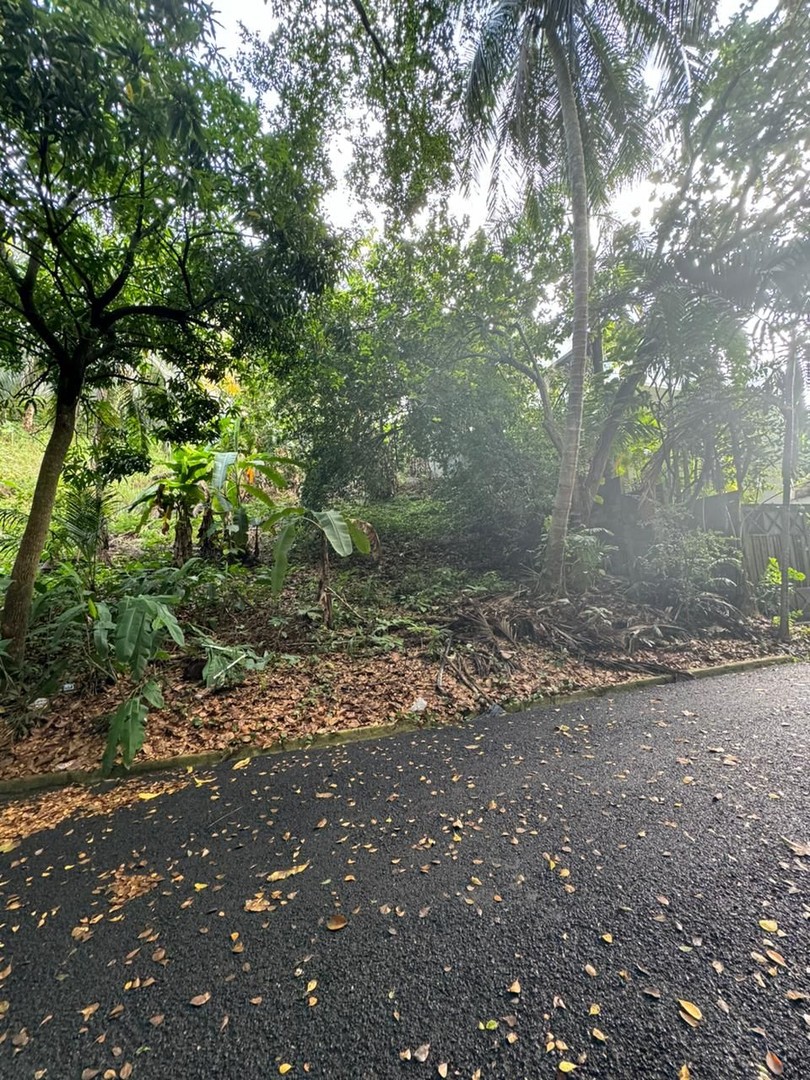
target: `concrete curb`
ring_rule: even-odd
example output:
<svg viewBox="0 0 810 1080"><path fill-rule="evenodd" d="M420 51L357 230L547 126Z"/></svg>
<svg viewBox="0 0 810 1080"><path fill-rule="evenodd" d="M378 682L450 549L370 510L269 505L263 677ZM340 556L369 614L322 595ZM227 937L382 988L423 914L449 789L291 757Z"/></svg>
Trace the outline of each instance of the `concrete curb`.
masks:
<svg viewBox="0 0 810 1080"><path fill-rule="evenodd" d="M400 733L450 726L452 721L439 723L428 720L406 719L387 724L372 725L335 732L327 732L279 741L269 746L248 746L222 751L217 750L168 758L136 761L128 771L118 767L105 779L99 770L53 772L15 778L0 782L0 797L31 794L77 784L88 785L96 783L110 784L126 779L191 767L196 768L212 766L230 760L238 760L299 750L307 750L381 738ZM676 682L677 675L653 675L558 695L543 695L509 704L505 711L512 714L542 707L558 706L573 701L593 699ZM684 674L695 679L706 678L796 662L796 658L786 653L751 658L716 666L686 670Z"/></svg>

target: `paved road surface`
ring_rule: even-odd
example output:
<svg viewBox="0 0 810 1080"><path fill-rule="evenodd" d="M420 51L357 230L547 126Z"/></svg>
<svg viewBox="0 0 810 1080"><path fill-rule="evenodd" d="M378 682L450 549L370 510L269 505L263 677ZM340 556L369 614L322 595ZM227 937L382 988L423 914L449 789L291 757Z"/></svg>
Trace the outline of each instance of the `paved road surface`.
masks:
<svg viewBox="0 0 810 1080"><path fill-rule="evenodd" d="M93 1075L141 1080L259 1080L280 1075L352 1080L434 1077L552 1079L563 1061L577 1066L574 1077L620 1080L735 1080L766 1076L768 1051L782 1062L785 1078L810 1079L810 1000L788 1000L787 991L810 994L810 858L795 857L781 838L810 843L810 666L795 666L701 681L338 748L256 759L241 770L226 764L176 793L32 837L0 863L0 970L13 966L0 985L0 1076L73 1080ZM679 998L697 1006L703 1019L693 1028L680 1015ZM151 890L117 907L109 899L137 892L159 878ZM344 929L327 929L335 915L346 919Z"/></svg>

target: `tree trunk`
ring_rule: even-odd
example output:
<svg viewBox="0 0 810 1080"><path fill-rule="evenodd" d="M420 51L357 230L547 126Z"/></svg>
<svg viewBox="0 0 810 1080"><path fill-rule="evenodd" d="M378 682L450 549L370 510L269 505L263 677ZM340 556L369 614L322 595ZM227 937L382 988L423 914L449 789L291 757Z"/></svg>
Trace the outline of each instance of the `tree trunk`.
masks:
<svg viewBox="0 0 810 1080"><path fill-rule="evenodd" d="M797 356L798 352L795 329L791 336L785 372L784 407L785 423L782 465L783 496L781 514L780 568L781 572L780 593L779 640L786 643L790 641L789 592L789 581L791 534L791 501L794 466L794 425L796 394Z"/></svg>
<svg viewBox="0 0 810 1080"><path fill-rule="evenodd" d="M75 432L77 401L60 401L58 397L53 429L42 459L28 519L14 564L2 614L2 638L9 640L9 655L18 666L23 661L34 586L40 560L50 527L59 479Z"/></svg>
<svg viewBox="0 0 810 1080"><path fill-rule="evenodd" d="M607 417L604 422L592 456L583 486L582 507L582 517L585 524L589 521L597 494L613 451L613 446L621 428L624 418L645 372L642 368L630 373L621 384L615 395Z"/></svg>
<svg viewBox="0 0 810 1080"><path fill-rule="evenodd" d="M554 70L564 129L573 221L572 240L573 262L573 308L572 341L566 417L557 488L553 506L542 575L543 584L551 593L558 594L564 589L564 570L566 539L576 481L582 424L585 376L588 348L589 260L589 212L584 149L577 104L568 59L552 22L545 26L545 34Z"/></svg>

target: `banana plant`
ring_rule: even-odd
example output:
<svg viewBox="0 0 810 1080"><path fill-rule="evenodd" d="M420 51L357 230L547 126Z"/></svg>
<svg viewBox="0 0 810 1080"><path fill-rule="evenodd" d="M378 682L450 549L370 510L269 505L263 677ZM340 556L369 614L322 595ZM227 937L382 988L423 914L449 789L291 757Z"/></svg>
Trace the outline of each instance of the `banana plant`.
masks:
<svg viewBox="0 0 810 1080"><path fill-rule="evenodd" d="M152 484L131 504L130 510L142 505L144 509L138 528L140 530L155 510L159 511L163 524L163 532L167 534L173 517L175 524L174 549L174 564L181 568L192 556L192 519L197 508L205 505L208 499L208 486L212 472L212 451L188 447L178 447L173 452L169 460L163 463L168 472Z"/></svg>
<svg viewBox="0 0 810 1080"><path fill-rule="evenodd" d="M270 527L280 527L275 541L273 564L271 574L271 586L274 597L280 594L289 569L289 555L301 527L313 527L321 533L321 570L318 595L318 600L323 610L324 622L327 627L331 626L331 594L329 586L330 569L329 548L342 557L348 557L355 549L362 554L368 554L379 549L379 541L373 527L368 523L347 516L336 510L317 511L301 506L286 506L278 509L265 520L264 525Z"/></svg>

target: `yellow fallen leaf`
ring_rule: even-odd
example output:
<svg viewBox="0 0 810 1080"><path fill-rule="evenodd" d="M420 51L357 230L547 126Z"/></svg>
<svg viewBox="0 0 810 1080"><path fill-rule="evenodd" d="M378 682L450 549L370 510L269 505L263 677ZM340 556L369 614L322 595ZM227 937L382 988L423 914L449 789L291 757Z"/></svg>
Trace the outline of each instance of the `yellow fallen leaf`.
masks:
<svg viewBox="0 0 810 1080"><path fill-rule="evenodd" d="M608 944L613 944L613 938L612 934L608 932L601 935L601 939Z"/></svg>
<svg viewBox="0 0 810 1080"><path fill-rule="evenodd" d="M607 1037L599 1028L593 1028L591 1034L594 1039L603 1043L607 1041Z"/></svg>
<svg viewBox="0 0 810 1080"><path fill-rule="evenodd" d="M19 843L18 841L5 841L0 844L0 853L9 853L17 847Z"/></svg>
<svg viewBox="0 0 810 1080"><path fill-rule="evenodd" d="M295 865L289 869L276 871L272 872L267 878L268 882L273 882L283 880L301 873L310 865L309 860L303 864Z"/></svg>
<svg viewBox="0 0 810 1080"><path fill-rule="evenodd" d="M584 971L591 977L597 977L597 972L595 968L592 964L585 964Z"/></svg>
<svg viewBox="0 0 810 1080"><path fill-rule="evenodd" d="M678 1076L678 1080L691 1080L691 1072L687 1064L684 1064L679 1071Z"/></svg>
<svg viewBox="0 0 810 1080"><path fill-rule="evenodd" d="M195 891L202 891L208 887L208 883L195 883L194 886Z"/></svg>
<svg viewBox="0 0 810 1080"><path fill-rule="evenodd" d="M702 1021L703 1015L699 1007L690 1001L679 999L678 1002L682 1009L690 1016L697 1021Z"/></svg>
<svg viewBox="0 0 810 1080"><path fill-rule="evenodd" d="M565 1074L571 1073L576 1070L577 1066L573 1063L567 1060L563 1060L558 1063L558 1072Z"/></svg>
<svg viewBox="0 0 810 1080"><path fill-rule="evenodd" d="M589 1015L594 1016L600 1014L601 1008L599 1004L594 1003L590 1005L589 1010Z"/></svg>
<svg viewBox="0 0 810 1080"><path fill-rule="evenodd" d="M232 767L234 770L238 769L242 769L246 767L250 763L251 759L249 756L236 762Z"/></svg>
<svg viewBox="0 0 810 1080"><path fill-rule="evenodd" d="M279 1074L284 1075L291 1071L293 1067L290 1063L283 1063L278 1067Z"/></svg>
<svg viewBox="0 0 810 1080"><path fill-rule="evenodd" d="M521 994L521 986L519 981L515 980L508 988L508 992L512 994Z"/></svg>
<svg viewBox="0 0 810 1080"><path fill-rule="evenodd" d="M448 1075L448 1063L440 1063L437 1068L438 1074L444 1080Z"/></svg>
<svg viewBox="0 0 810 1080"><path fill-rule="evenodd" d="M92 1015L98 1010L100 1006L98 1002L97 1002L80 1009L79 1011L83 1017L85 1021L89 1020Z"/></svg>
<svg viewBox="0 0 810 1080"><path fill-rule="evenodd" d="M344 915L337 914L329 917L326 923L326 928L331 931L339 931L346 927L348 921Z"/></svg>
<svg viewBox="0 0 810 1080"><path fill-rule="evenodd" d="M158 792L141 792L137 795L139 799L145 801L151 800L158 797L162 793Z"/></svg>
<svg viewBox="0 0 810 1080"><path fill-rule="evenodd" d="M778 930L778 924L776 920L768 919L759 920L759 925L761 929L768 933L776 933Z"/></svg>
<svg viewBox="0 0 810 1080"><path fill-rule="evenodd" d="M306 989L306 993L309 994L313 992L317 988L318 984L317 980L313 979L308 982Z"/></svg>

